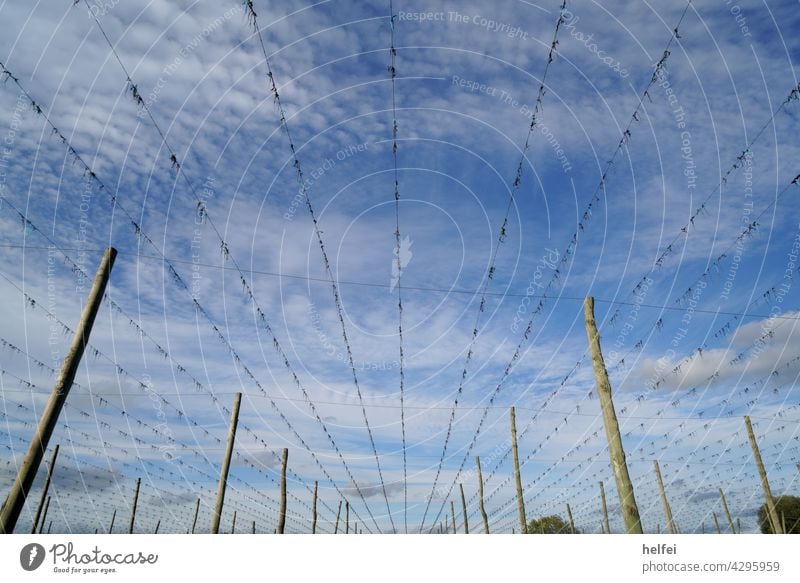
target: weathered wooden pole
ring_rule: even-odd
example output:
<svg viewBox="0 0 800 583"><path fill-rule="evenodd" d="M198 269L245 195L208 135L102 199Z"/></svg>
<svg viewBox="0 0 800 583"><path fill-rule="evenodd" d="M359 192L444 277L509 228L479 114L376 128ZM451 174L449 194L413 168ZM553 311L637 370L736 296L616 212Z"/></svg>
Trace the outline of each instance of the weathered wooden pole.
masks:
<svg viewBox="0 0 800 583"><path fill-rule="evenodd" d="M608 513L603 481L599 482L601 498L601 503L603 515L603 521L605 534L609 534L611 533Z"/></svg>
<svg viewBox="0 0 800 583"><path fill-rule="evenodd" d="M9 534L13 532L46 450L72 385L91 332L95 319L103 298L117 251L113 248L106 248L68 352L64 360L48 401L43 411L27 452L0 512L0 534Z"/></svg>
<svg viewBox="0 0 800 583"><path fill-rule="evenodd" d="M454 502L451 498L450 502L452 519L453 529L453 534L457 534L456 521L454 503Z"/></svg>
<svg viewBox="0 0 800 583"><path fill-rule="evenodd" d="M721 531L719 523L717 518L716 513L712 512L712 515L717 533L717 534L721 534Z"/></svg>
<svg viewBox="0 0 800 583"><path fill-rule="evenodd" d="M156 526L154 530L154 534L158 534L158 532L160 528L160 518L157 522Z"/></svg>
<svg viewBox="0 0 800 583"><path fill-rule="evenodd" d="M49 508L51 498L52 497L48 496L46 501L40 527L39 526L38 534L42 534L44 526L46 522L47 513Z"/></svg>
<svg viewBox="0 0 800 583"><path fill-rule="evenodd" d="M576 530L574 522L573 517L569 503L567 503L566 506L567 513L570 526L571 534L576 534Z"/></svg>
<svg viewBox="0 0 800 583"><path fill-rule="evenodd" d="M318 483L319 482L315 481L314 486L312 508L312 534L316 534L317 516L317 503L318 487Z"/></svg>
<svg viewBox="0 0 800 583"><path fill-rule="evenodd" d="M234 511L233 517L232 520L231 534L235 534L236 522L237 515L237 511Z"/></svg>
<svg viewBox="0 0 800 583"><path fill-rule="evenodd" d="M345 524L346 528L345 533L349 535L349 501L345 501L346 511Z"/></svg>
<svg viewBox="0 0 800 583"><path fill-rule="evenodd" d="M617 418L613 403L611 386L605 366L600 343L600 339L594 316L594 297L586 297L584 303L585 323L592 359L598 394L601 406L610 456L620 502L620 507L627 534L643 534L641 522L633 487L628 470Z"/></svg>
<svg viewBox="0 0 800 583"><path fill-rule="evenodd" d="M47 534L49 534L51 533L52 525L52 520L51 520L48 525Z"/></svg>
<svg viewBox="0 0 800 583"><path fill-rule="evenodd" d="M194 515L191 528L191 534L195 534L195 531L198 518L201 499L198 496L196 503Z"/></svg>
<svg viewBox="0 0 800 583"><path fill-rule="evenodd" d="M215 507L212 516L211 528L210 529L211 534L218 534L225 496L228 476L233 452L238 421L242 392L236 392L234 398L234 402L229 426L225 456L221 468Z"/></svg>
<svg viewBox="0 0 800 583"><path fill-rule="evenodd" d="M132 507L129 528L128 534L133 534L135 521L135 517L136 513L140 488L141 478L137 478Z"/></svg>
<svg viewBox="0 0 800 583"><path fill-rule="evenodd" d="M460 492L462 505L463 518L464 522L464 534L469 534L469 530L468 519L466 504L463 486L463 484L459 483Z"/></svg>
<svg viewBox="0 0 800 583"><path fill-rule="evenodd" d="M512 452L514 467L514 471L520 527L520 534L527 534L526 516L525 512L523 491L522 489L517 442L517 435L515 419L515 408L511 406L510 413L511 436L512 442Z"/></svg>
<svg viewBox="0 0 800 583"><path fill-rule="evenodd" d="M252 534L256 534L256 522L254 519L252 522Z"/></svg>
<svg viewBox="0 0 800 583"><path fill-rule="evenodd" d="M338 504L336 519L335 525L334 534L337 534L338 532L340 517L341 508L342 504L341 499Z"/></svg>
<svg viewBox="0 0 800 583"><path fill-rule="evenodd" d="M662 503L666 519L667 531L671 534L677 534L676 532L670 505L666 495L660 468L657 460L653 460L654 468L659 488Z"/></svg>
<svg viewBox="0 0 800 583"><path fill-rule="evenodd" d="M756 464L761 480L762 488L763 488L768 515L773 526L773 534L784 534L779 521L777 511L768 480L767 474L764 466L749 416L745 416L744 418L748 435Z"/></svg>
<svg viewBox="0 0 800 583"><path fill-rule="evenodd" d="M112 518L110 524L108 532L110 535L113 531L113 529L115 521L116 513L116 509L114 509L112 514Z"/></svg>
<svg viewBox="0 0 800 583"><path fill-rule="evenodd" d="M736 534L736 530L730 513L724 493L721 487L719 491L723 508L730 527L732 533Z"/></svg>
<svg viewBox="0 0 800 583"><path fill-rule="evenodd" d="M285 528L287 504L286 493L286 472L288 461L288 448L284 448L282 454L282 462L280 488L280 509L278 525L278 534L284 534Z"/></svg>
<svg viewBox="0 0 800 583"><path fill-rule="evenodd" d="M484 491L480 461L480 457L476 456L476 460L478 483L479 507L484 526L484 533L489 535L489 526L487 512L486 514L484 503Z"/></svg>
<svg viewBox="0 0 800 583"><path fill-rule="evenodd" d="M31 530L31 534L35 534L39 523L40 517L49 489L53 472L58 454L59 450L59 444L56 444L51 458L43 488L38 505L37 506Z"/></svg>

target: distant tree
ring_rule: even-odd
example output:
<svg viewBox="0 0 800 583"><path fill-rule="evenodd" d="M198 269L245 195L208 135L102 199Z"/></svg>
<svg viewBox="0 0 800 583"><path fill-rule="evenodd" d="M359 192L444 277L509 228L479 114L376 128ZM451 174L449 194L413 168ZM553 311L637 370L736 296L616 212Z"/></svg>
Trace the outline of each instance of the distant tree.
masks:
<svg viewBox="0 0 800 583"><path fill-rule="evenodd" d="M530 520L527 526L527 534L570 534L571 530L568 522L564 521L559 515L553 515Z"/></svg>
<svg viewBox="0 0 800 583"><path fill-rule="evenodd" d="M775 498L775 502L778 519L784 521L786 525L787 534L800 534L800 497L792 496L780 496ZM771 534L773 533L768 516L766 504L762 504L758 512L758 516L761 532L765 534Z"/></svg>

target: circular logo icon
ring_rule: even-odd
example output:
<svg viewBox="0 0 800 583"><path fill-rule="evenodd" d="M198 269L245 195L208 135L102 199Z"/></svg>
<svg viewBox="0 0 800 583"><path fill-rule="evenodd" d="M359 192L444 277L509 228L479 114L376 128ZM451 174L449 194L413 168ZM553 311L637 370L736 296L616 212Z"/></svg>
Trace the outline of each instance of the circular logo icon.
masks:
<svg viewBox="0 0 800 583"><path fill-rule="evenodd" d="M30 543L23 547L20 553L20 563L23 569L27 571L33 571L41 566L45 558L46 553L44 547L37 543Z"/></svg>

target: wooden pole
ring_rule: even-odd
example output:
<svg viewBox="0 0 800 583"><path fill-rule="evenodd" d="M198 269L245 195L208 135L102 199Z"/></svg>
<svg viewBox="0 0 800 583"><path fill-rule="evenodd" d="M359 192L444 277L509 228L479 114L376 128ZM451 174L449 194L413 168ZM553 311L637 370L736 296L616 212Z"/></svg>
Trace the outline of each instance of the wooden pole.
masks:
<svg viewBox="0 0 800 583"><path fill-rule="evenodd" d="M349 501L345 501L346 509L346 514L345 523L346 529L345 533L349 535Z"/></svg>
<svg viewBox="0 0 800 583"><path fill-rule="evenodd" d="M337 534L338 532L340 517L341 508L342 504L341 499L338 504L336 519L335 525L334 534Z"/></svg>
<svg viewBox="0 0 800 583"><path fill-rule="evenodd" d="M453 530L453 534L457 534L456 521L454 503L454 502L451 498L450 502L452 518Z"/></svg>
<svg viewBox="0 0 800 583"><path fill-rule="evenodd" d="M52 521L50 521L48 525L47 534L49 534L51 533L52 525Z"/></svg>
<svg viewBox="0 0 800 583"><path fill-rule="evenodd" d="M132 535L134 531L135 517L137 507L140 488L141 478L137 478L132 507L129 529L128 533Z"/></svg>
<svg viewBox="0 0 800 583"><path fill-rule="evenodd" d="M196 504L194 515L191 528L191 534L195 534L195 531L198 518L201 499L198 497Z"/></svg>
<svg viewBox="0 0 800 583"><path fill-rule="evenodd" d="M593 366L609 449L610 456L620 502L620 506L627 533L632 534L643 534L641 522L633 487L628 470L617 418L613 403L611 386L604 362L600 343L600 339L594 316L594 297L586 297L584 302L585 324L592 357Z"/></svg>
<svg viewBox="0 0 800 583"><path fill-rule="evenodd" d="M318 487L318 483L319 482L315 481L314 486L313 496L312 511L312 534L316 534L317 516L317 503Z"/></svg>
<svg viewBox="0 0 800 583"><path fill-rule="evenodd" d="M719 491L723 508L731 530L735 535L736 531L726 500L723 490L719 487Z"/></svg>
<svg viewBox="0 0 800 583"><path fill-rule="evenodd" d="M256 522L254 519L252 522L252 534L256 534Z"/></svg>
<svg viewBox="0 0 800 583"><path fill-rule="evenodd" d="M232 521L231 534L235 534L236 522L237 515L237 511L234 511L233 517Z"/></svg>
<svg viewBox="0 0 800 583"><path fill-rule="evenodd" d="M479 503L479 507L484 526L484 533L489 535L489 526L487 512L486 514L484 503L484 491L480 461L480 457L476 456L476 460L478 483Z"/></svg>
<svg viewBox="0 0 800 583"><path fill-rule="evenodd" d="M235 440L242 393L235 393L233 406L228 433L225 456L221 468L215 507L212 516L211 528L210 530L211 534L218 534L226 490L227 482L231 461Z"/></svg>
<svg viewBox="0 0 800 583"><path fill-rule="evenodd" d="M114 509L108 532L110 534L112 533L115 521L116 513L116 509Z"/></svg>
<svg viewBox="0 0 800 583"><path fill-rule="evenodd" d="M68 352L64 360L48 401L43 411L27 452L0 512L0 534L9 534L13 532L46 450L49 442L67 398L91 333L92 328L106 288L117 251L113 248L106 248Z"/></svg>
<svg viewBox="0 0 800 583"><path fill-rule="evenodd" d="M570 525L571 534L576 534L576 531L574 522L573 517L569 503L566 503L566 508Z"/></svg>
<svg viewBox="0 0 800 583"><path fill-rule="evenodd" d="M52 454L43 488L32 525L31 534L35 534L40 520L40 515L48 493L51 480L59 450L59 444L56 444Z"/></svg>
<svg viewBox="0 0 800 583"><path fill-rule="evenodd" d="M677 534L676 532L670 505L667 498L659 465L657 460L653 460L654 467L660 492L662 503L666 519L667 531L671 534Z"/></svg>
<svg viewBox="0 0 800 583"><path fill-rule="evenodd" d="M601 498L601 503L603 515L603 521L605 534L609 534L611 533L608 513L603 481L599 482Z"/></svg>
<svg viewBox="0 0 800 583"><path fill-rule="evenodd" d="M464 522L464 534L469 534L468 516L467 511L464 492L463 485L462 483L459 483L460 492L462 505L463 518Z"/></svg>
<svg viewBox="0 0 800 583"><path fill-rule="evenodd" d="M773 526L773 534L784 534L779 521L775 504L771 491L767 475L753 430L749 416L744 417L748 435L756 464L760 476L766 504L768 515Z"/></svg>
<svg viewBox="0 0 800 583"><path fill-rule="evenodd" d="M447 534L451 533L450 532L449 521L449 517L445 516L444 533Z"/></svg>
<svg viewBox="0 0 800 583"><path fill-rule="evenodd" d="M280 509L278 525L278 534L284 534L285 528L287 503L286 494L286 472L288 461L288 448L284 448L282 454L282 463L280 487Z"/></svg>
<svg viewBox="0 0 800 583"><path fill-rule="evenodd" d="M49 508L51 498L48 495L46 502L42 518L41 524L39 528L39 534L41 534L43 530L44 526L46 522L47 513Z"/></svg>
<svg viewBox="0 0 800 583"><path fill-rule="evenodd" d="M154 530L154 534L158 534L158 533L160 526L160 518L157 522L156 526Z"/></svg>
<svg viewBox="0 0 800 583"><path fill-rule="evenodd" d="M526 518L523 493L519 465L519 460L517 442L517 435L515 419L515 408L511 406L510 413L511 436L512 442L512 450L517 499L517 503L520 523L520 534L527 534L527 529Z"/></svg>
<svg viewBox="0 0 800 583"><path fill-rule="evenodd" d="M721 531L720 526L716 515L717 514L712 512L712 514L716 530L718 534L721 534Z"/></svg>

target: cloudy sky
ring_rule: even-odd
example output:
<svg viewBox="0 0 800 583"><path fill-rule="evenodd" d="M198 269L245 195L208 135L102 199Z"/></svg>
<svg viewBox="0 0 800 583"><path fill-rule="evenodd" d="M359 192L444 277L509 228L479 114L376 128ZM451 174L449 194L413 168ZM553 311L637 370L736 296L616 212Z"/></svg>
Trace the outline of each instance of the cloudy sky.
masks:
<svg viewBox="0 0 800 583"><path fill-rule="evenodd" d="M755 513L763 498L742 417L751 415L775 493L797 493L800 428L797 256L800 249L800 170L797 29L800 19L797 1L667 1L496 2L291 2L83 1L76 3L0 2L0 56L5 72L0 94L0 293L2 297L0 484L10 486L66 350L105 246L119 251L92 340L50 446L61 443L48 519L56 532L107 530L113 511L127 517L136 478L143 479L138 531L187 532L200 497L199 531L207 531L235 392L244 393L223 526L270 533L277 523L280 452L289 448L289 532L308 532L313 485L319 483L320 531L333 532L340 500L351 504L350 522L365 532L433 532L448 519L453 500L462 530L459 484L463 484L471 531L479 530L475 456L481 457L491 532L518 529L510 453L509 407L515 406L528 516L573 513L578 529L600 532L599 480L608 494L612 530L622 530L586 342L582 299L592 295L632 476L646 531L666 528L651 461L658 459L681 531L710 530L721 486L744 530L756 530ZM35 503L20 517L19 530L29 530Z"/></svg>

